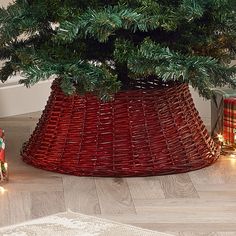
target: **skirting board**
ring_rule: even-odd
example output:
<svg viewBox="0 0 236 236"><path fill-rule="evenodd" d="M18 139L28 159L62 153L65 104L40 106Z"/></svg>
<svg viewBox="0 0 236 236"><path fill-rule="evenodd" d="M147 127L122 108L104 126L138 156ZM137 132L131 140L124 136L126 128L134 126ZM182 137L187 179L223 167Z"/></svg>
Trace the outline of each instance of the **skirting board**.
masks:
<svg viewBox="0 0 236 236"><path fill-rule="evenodd" d="M0 84L0 117L5 117L17 115L34 112L42 110L45 106L50 92L50 87L53 80L42 81L35 85L30 88L26 88L26 87L18 83L20 77L15 77L10 79L7 83Z"/></svg>

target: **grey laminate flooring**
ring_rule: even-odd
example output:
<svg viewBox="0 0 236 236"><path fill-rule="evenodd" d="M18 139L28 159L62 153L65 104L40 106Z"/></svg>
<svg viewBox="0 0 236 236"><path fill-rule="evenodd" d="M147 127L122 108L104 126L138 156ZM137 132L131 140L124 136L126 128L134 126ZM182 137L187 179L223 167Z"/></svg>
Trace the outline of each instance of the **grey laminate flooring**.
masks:
<svg viewBox="0 0 236 236"><path fill-rule="evenodd" d="M67 176L36 169L22 162L19 153L21 145L27 140L35 125L40 114L35 113L0 119L0 127L5 128L7 140L7 155L10 171L10 182L5 186L8 191L0 196L0 226L4 226L68 210L93 215L154 230L167 232L180 236L231 236L236 235L236 161L227 157L221 157L218 162L207 168L189 173L167 176L136 178L98 178Z"/></svg>

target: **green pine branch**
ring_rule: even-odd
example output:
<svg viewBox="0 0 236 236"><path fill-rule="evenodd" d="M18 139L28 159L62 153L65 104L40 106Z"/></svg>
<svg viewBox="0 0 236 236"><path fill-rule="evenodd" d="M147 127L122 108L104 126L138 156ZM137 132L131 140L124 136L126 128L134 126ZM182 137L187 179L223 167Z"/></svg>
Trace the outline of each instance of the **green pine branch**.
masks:
<svg viewBox="0 0 236 236"><path fill-rule="evenodd" d="M109 6L99 10L89 9L83 14L78 16L72 21L65 21L61 22L57 32L56 40L62 40L68 42L72 41L77 37L84 38L89 37L93 37L97 39L101 42L106 42L111 35L115 34L116 31L120 29L130 30L131 32L135 32L139 31L146 32L150 30L154 30L158 28L162 28L166 30L171 30L176 29L180 18L183 16L175 14L173 11L165 10L165 9L156 4L154 10L150 11L150 7L145 6L135 9L129 8L127 5Z"/></svg>
<svg viewBox="0 0 236 236"><path fill-rule="evenodd" d="M83 15L79 16L71 22L65 21L61 23L57 33L57 40L71 41L79 35L81 38L91 36L97 39L101 42L106 42L109 36L113 34L117 30L123 28L129 28L133 22L137 22L141 19L141 15L131 9L125 7L117 6L113 7L109 6L101 10L88 9Z"/></svg>
<svg viewBox="0 0 236 236"><path fill-rule="evenodd" d="M65 64L63 73L60 76L63 78L67 78L67 81L70 81L71 86L68 87L72 88L71 92L77 91L81 94L88 92L93 92L97 94L104 100L110 98L113 94L119 90L120 84L116 77L112 72L112 69L107 67L105 64L93 62L88 62L80 61L74 64ZM66 92L65 90L66 86L62 86L62 89ZM63 85L69 82L63 82Z"/></svg>
<svg viewBox="0 0 236 236"><path fill-rule="evenodd" d="M0 70L0 80L3 82L7 81L11 76L15 74L15 70L14 67L11 62L8 61L7 63L6 61Z"/></svg>
<svg viewBox="0 0 236 236"><path fill-rule="evenodd" d="M182 1L179 7L168 8L162 6L155 1L144 1L133 9L127 5L108 6L101 9L89 9L82 14L76 15L72 21L62 21L58 30L56 39L68 42L73 40L77 37L93 37L97 39L101 42L106 42L110 36L114 34L116 30L123 29L130 30L131 32L135 32L139 31L144 32L150 31L159 28L166 30L176 30L178 26L184 22L184 21L189 22L199 19L206 13L205 8L207 4L205 1L187 0L182 0ZM213 5L217 3L210 1L208 4ZM223 23L223 17L220 22Z"/></svg>
<svg viewBox="0 0 236 236"><path fill-rule="evenodd" d="M214 58L191 55L183 55L177 52L172 51L168 48L164 48L147 38L140 46L139 48L133 49L127 55L127 59L128 67L131 72L146 77L150 75L155 75L162 78L164 81L173 80L189 83L193 85L193 87L198 88L199 92L202 96L209 97L211 94L211 88L214 86L221 85L230 84L235 87L236 83L236 67L228 67L221 64Z"/></svg>
<svg viewBox="0 0 236 236"><path fill-rule="evenodd" d="M55 76L61 78L61 87L66 94L70 95L77 91L81 94L88 92L93 92L97 94L104 100L110 98L113 94L119 90L120 84L116 77L112 68L103 63L100 63L89 61L88 62L80 60L73 62L68 59L64 59L63 63L59 63L49 57L45 57L41 50L39 53L38 51L29 50L27 51L18 51L20 57L22 61L24 61L23 65L18 65L21 70L22 74L25 78L19 81L28 87L29 87L35 84L40 81L49 79L51 76Z"/></svg>

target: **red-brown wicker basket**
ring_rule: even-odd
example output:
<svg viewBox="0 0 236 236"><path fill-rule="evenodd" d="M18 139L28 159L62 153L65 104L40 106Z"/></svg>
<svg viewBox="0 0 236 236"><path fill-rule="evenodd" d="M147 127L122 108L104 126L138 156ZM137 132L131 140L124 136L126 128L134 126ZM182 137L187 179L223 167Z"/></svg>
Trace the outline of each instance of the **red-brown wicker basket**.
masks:
<svg viewBox="0 0 236 236"><path fill-rule="evenodd" d="M95 96L90 94L69 96L63 95L56 79L52 86L52 92L42 116L28 143L22 149L23 160L36 167L51 171L81 176L142 176L180 173L198 169L212 164L219 156L219 148L210 137L195 107L187 84L175 84L161 87L154 84L139 84L136 89L118 92L111 102L102 102Z"/></svg>

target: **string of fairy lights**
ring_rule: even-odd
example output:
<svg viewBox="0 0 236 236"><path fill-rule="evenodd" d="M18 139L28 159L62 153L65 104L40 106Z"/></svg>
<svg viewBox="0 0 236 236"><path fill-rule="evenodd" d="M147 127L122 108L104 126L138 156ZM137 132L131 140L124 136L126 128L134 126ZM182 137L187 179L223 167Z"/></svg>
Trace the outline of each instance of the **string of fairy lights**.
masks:
<svg viewBox="0 0 236 236"><path fill-rule="evenodd" d="M224 136L221 134L217 134L217 137L220 143L221 143L222 153L222 154L226 154L227 155L231 158L236 159L236 143L234 144L229 145L225 140ZM234 134L234 139L236 142L236 134Z"/></svg>

